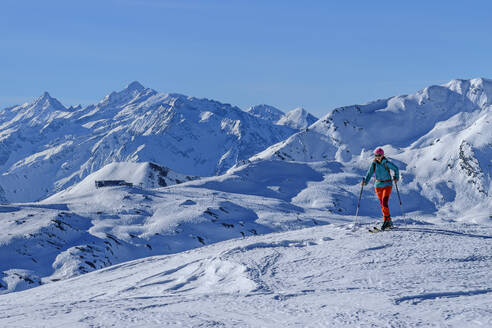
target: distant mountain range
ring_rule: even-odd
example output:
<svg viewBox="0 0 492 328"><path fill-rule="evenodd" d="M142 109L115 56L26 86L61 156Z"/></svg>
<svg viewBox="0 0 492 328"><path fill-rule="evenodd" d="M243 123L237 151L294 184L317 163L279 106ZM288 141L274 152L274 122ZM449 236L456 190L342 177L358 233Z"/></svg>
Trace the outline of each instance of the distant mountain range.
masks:
<svg viewBox="0 0 492 328"><path fill-rule="evenodd" d="M135 162L153 162L187 175L210 176L222 173L239 162L284 139L313 122L315 118L304 110L297 109L286 115L277 110L278 123L259 115L253 115L236 107L207 99L199 99L178 94L163 94L134 82L121 91L111 93L95 105L66 108L56 99L45 93L34 102L8 108L0 112L0 200L17 202L39 200L75 184L91 173L112 162L126 161Z"/></svg>
<svg viewBox="0 0 492 328"><path fill-rule="evenodd" d="M122 91L111 93L95 106L66 108L46 93L33 103L4 109L0 114L0 181L5 199L17 202L46 198L38 202L4 204L0 206L0 294L21 290L82 274L118 263L153 255L172 254L225 240L334 223L341 225L341 230L353 222L361 187L360 183L372 161L374 148L382 146L388 158L400 168L399 193L403 202L401 208L395 190L390 199L391 213L396 225L408 226L457 221L484 225L492 223L492 81L486 79L454 80L442 86L431 86L414 94L398 96L369 103L338 108L308 126L313 119L301 108L285 114L271 106L261 105L245 110L215 101L172 94L161 94L134 82ZM367 186L362 193L359 220L368 224L380 220L381 212L374 192ZM96 181L109 181L106 187L96 187ZM116 180L123 180L122 185L110 186ZM297 129L282 124L293 121Z"/></svg>

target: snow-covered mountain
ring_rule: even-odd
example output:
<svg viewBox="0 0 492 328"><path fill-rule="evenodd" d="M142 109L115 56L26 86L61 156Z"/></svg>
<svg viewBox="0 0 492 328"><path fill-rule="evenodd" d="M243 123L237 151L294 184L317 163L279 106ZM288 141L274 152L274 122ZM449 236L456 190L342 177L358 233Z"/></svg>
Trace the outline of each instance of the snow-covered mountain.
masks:
<svg viewBox="0 0 492 328"><path fill-rule="evenodd" d="M301 107L299 107L289 112L278 121L277 124L282 125L288 126L294 129L302 130L306 128L311 125L318 120L318 119Z"/></svg>
<svg viewBox="0 0 492 328"><path fill-rule="evenodd" d="M75 184L91 173L112 162L125 161L142 162L147 161L168 167L183 174L205 176L220 174L239 162L293 134L296 130L285 126L277 125L249 114L233 106L206 99L199 99L176 94L161 94L134 81L120 92L112 92L97 104L83 108L77 107L66 108L47 93L32 103L5 109L0 113L0 197L5 201L31 201L38 200Z"/></svg>
<svg viewBox="0 0 492 328"><path fill-rule="evenodd" d="M29 105L2 113L10 123L1 132L14 144L0 143L26 155L31 140L32 150L43 144L34 133L36 127L41 135L57 136L56 145L71 143L77 146L68 155L54 149L17 163L22 169L32 168L49 175L50 161L55 168L71 159L63 168L84 167L86 174L61 185L59 192L40 202L0 205L0 293L9 293L43 285L40 289L0 297L3 316L0 323L10 324L22 316L21 304L41 316L39 322L27 318L21 324L45 326L46 313L57 313L57 319L46 319L47 325L63 322L85 322L89 325L102 325L98 318L115 316L114 325L125 325L129 307L139 321L152 317L157 325L226 325L259 326L248 319L268 308L261 326L315 326L333 322L335 326L359 325L418 326L424 322L461 325L473 319L484 326L490 323L490 263L492 211L491 190L492 143L491 118L492 81L484 79L450 81L447 85L430 87L411 95L400 96L361 105L338 108L314 124L244 161L239 161L221 175L197 179L159 165L162 161L144 162L145 149L158 144L170 135L187 140L183 130L205 138L188 122L216 122L230 132L239 131L224 123L220 105L227 109L228 117L246 115L245 121L274 132L278 125L211 101L157 93L134 83L121 92L109 94L99 104L83 108L67 108L47 104L50 119L40 128L30 115L23 116L31 130L13 121L19 112L27 113ZM397 230L371 236L366 229L380 222L380 206L372 190L363 189L358 220L362 226L353 226L361 179L371 162L374 147L383 146L388 156L401 168L402 178L398 184L403 207L394 191L389 205ZM123 180L132 184L96 188L96 180ZM146 145L138 151L127 150L133 139ZM189 313L191 299L197 311L179 322L171 320ZM224 315L225 305L236 306L233 314ZM62 297L60 291L72 285L77 286ZM104 153L113 155L111 163L102 161ZM26 183L19 179L12 187L21 188ZM276 320L268 321L276 310L281 309ZM441 318L430 312L446 309ZM75 291L86 285L83 296ZM66 138L62 131L75 131ZM127 161L112 163L121 157ZM84 150L92 155L85 159Z"/></svg>
<svg viewBox="0 0 492 328"><path fill-rule="evenodd" d="M278 122L281 118L285 116L285 113L275 107L264 104L260 104L262 105L258 105L250 107L245 111L252 115L257 117L271 122L274 123Z"/></svg>
<svg viewBox="0 0 492 328"><path fill-rule="evenodd" d="M23 105L8 108L0 112L0 130L2 133L2 137L5 137L6 133L5 129L16 129L17 125L22 124L32 126L40 125L44 123L48 123L59 117L67 116L67 109L56 99L51 97L48 92L46 92L32 103L27 103Z"/></svg>
<svg viewBox="0 0 492 328"><path fill-rule="evenodd" d="M296 108L286 113L272 106L263 104L250 107L245 111L252 115L279 125L287 126L295 130L302 130L306 128L318 120L316 117L311 114L301 107Z"/></svg>
<svg viewBox="0 0 492 328"><path fill-rule="evenodd" d="M387 153L403 170L402 187L405 193L421 194L427 201L423 203L408 204L412 210L423 206L453 213L468 209L485 212L492 211L492 143L492 81L485 79L473 79L471 80L454 80L442 86L431 86L411 95L398 96L361 105L337 108L304 131L297 133L285 140L252 157L251 160L273 159L311 162L329 160L335 160L360 170L361 176L368 167L371 160L372 150L379 146L383 146Z"/></svg>

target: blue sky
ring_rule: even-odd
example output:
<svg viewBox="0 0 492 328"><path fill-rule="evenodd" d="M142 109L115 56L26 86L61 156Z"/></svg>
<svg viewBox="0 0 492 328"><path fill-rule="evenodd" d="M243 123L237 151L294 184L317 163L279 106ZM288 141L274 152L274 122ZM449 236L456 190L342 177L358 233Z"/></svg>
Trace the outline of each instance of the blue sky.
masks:
<svg viewBox="0 0 492 328"><path fill-rule="evenodd" d="M0 108L33 100L46 91L66 105L95 103L111 91L120 90L131 81L137 80L145 86L163 92L176 92L192 96L210 98L247 108L252 105L266 103L286 111L301 105L319 117L336 107L366 102L395 95L411 93L433 84L441 84L455 78L492 77L492 20L488 17L492 9L492 3L487 1L280 1L155 0L41 1L1 0L0 8Z"/></svg>

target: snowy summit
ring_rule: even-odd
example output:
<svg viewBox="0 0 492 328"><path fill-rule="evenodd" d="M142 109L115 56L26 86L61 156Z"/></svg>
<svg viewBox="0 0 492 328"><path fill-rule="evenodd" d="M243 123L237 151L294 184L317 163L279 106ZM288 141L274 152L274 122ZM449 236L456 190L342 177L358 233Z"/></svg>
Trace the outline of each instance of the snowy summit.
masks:
<svg viewBox="0 0 492 328"><path fill-rule="evenodd" d="M33 103L5 109L0 113L0 136L3 146L0 150L0 197L6 201L34 201L42 199L73 185L109 163L122 161L139 162L154 162L187 175L211 176L221 173L265 148L286 138L299 130L260 119L230 105L207 99L199 99L177 94L163 94L143 86L137 82L133 82L120 91L108 94L99 103L82 108L67 109L58 101L46 93Z"/></svg>

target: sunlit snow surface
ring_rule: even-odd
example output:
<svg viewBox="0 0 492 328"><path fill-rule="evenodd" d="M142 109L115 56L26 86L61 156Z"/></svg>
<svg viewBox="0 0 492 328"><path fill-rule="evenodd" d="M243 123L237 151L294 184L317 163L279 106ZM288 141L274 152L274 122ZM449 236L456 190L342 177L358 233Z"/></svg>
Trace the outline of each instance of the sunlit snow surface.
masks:
<svg viewBox="0 0 492 328"><path fill-rule="evenodd" d="M353 227L358 185L339 190L337 198L321 197L344 181L356 181L358 175L349 173L338 163L291 163L279 161L262 161L236 169L223 176L193 181L163 188L113 187L95 189L89 181L40 203L1 206L2 246L1 258L4 292L18 290L0 297L0 325L8 327L38 327L64 325L78 327L161 327L225 326L230 327L309 327L384 326L407 327L435 326L474 327L487 326L492 323L492 270L492 228L489 220L483 218L480 224L462 223L450 217L442 217L415 211L402 216L394 196L390 204L398 230L371 234L366 229L380 223L377 217L378 206L372 190L364 190L359 226ZM403 191L405 199L415 197Z"/></svg>
<svg viewBox="0 0 492 328"><path fill-rule="evenodd" d="M446 85L429 87L415 94L380 100L364 105L339 108L298 133L245 160L238 160L237 145L214 152L214 161L198 160L201 169L220 166L225 174L204 178L187 175L177 169L194 166L182 153L172 152L178 163L173 171L160 162L140 162L143 157L151 161L158 148L140 142L133 132L161 134L161 127L172 126L173 136L168 141L178 146L190 127L199 136L215 126L196 122L219 124L221 132L217 140L239 140L248 133L238 121L258 123L244 147L260 140L262 135L273 141L271 125L282 114L264 105L251 111L265 122L221 116L224 110L244 119L235 108L218 103L171 95L160 95L133 82L123 92L110 94L95 107L70 109L80 114L75 125L64 126L65 108L46 94L36 102L1 113L11 125L2 126L3 146L21 146L21 158L11 162L9 147L0 149L0 161L4 163L3 196L30 197L43 194L52 196L40 202L0 205L0 302L0 327L283 327L492 327L492 198L492 130L491 81L486 79L454 80ZM395 187L389 202L397 230L372 234L366 230L380 223L380 207L371 186L363 188L358 224L354 226L360 182L372 160L372 148L383 146L389 158L400 167L402 178L398 184L402 207ZM58 138L42 152L13 127L20 119L28 126L38 126L39 120L48 122L44 133L60 136L67 128L102 132L96 139ZM214 149L214 140L197 138L197 143L186 141L197 153ZM134 185L96 188L95 180L124 180ZM82 152L66 152L81 141L85 145ZM151 107L157 99L170 116L158 116L165 110ZM185 121L176 118L180 110L190 114ZM143 116L154 113L162 124ZM172 161L165 151L155 157ZM128 140L135 140L130 150L124 146ZM42 181L51 183L47 190ZM107 154L114 154L106 164Z"/></svg>
<svg viewBox="0 0 492 328"><path fill-rule="evenodd" d="M446 223L431 225L421 223L416 225L407 225L395 231L371 234L363 226L354 232L345 224L336 224L227 241L174 255L150 257L121 264L68 280L50 284L26 291L5 295L0 298L0 324L4 327L41 327L46 326L97 327L379 327L489 327L492 323L492 270L492 228L483 226Z"/></svg>

